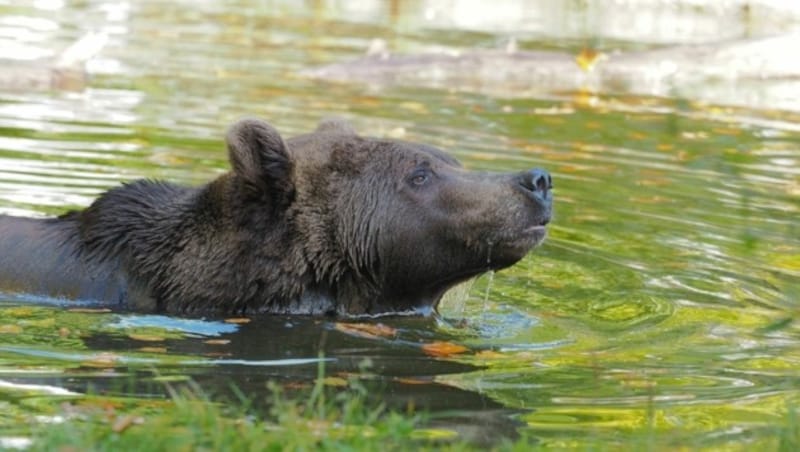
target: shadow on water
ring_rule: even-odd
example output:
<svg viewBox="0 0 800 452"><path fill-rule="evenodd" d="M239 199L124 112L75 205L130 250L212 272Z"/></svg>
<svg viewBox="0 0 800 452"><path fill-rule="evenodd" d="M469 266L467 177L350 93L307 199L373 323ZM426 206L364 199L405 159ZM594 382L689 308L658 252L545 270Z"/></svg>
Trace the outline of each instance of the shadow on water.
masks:
<svg viewBox="0 0 800 452"><path fill-rule="evenodd" d="M267 118L288 136L312 130L321 116L344 115L364 134L425 142L453 152L469 169L507 171L544 167L554 175L555 215L546 243L514 267L479 279L443 304L438 319L388 318L366 323L386 325L365 334L341 319L255 318L244 324L95 311L89 306L43 304L39 301L0 295L0 380L17 384L45 384L79 393L91 389L136 401L164 397L164 382L197 381L207 392L231 399L232 384L257 401L268 400L267 381L304 389L315 380L320 351L330 378L356 377L370 387L369 394L403 410L411 402L446 427L499 441L519 430L547 445L588 448L627 443L645 428L675 448L773 445L772 429L787 407L800 404L800 328L797 323L800 294L800 125L792 79L736 84L736 106L709 103L690 91L664 95L610 93L581 89L511 95L427 84L381 87L315 81L298 75L304 69L357 59L377 36L405 54L499 47L513 35L524 49L576 54L584 47L628 51L792 33L800 29L800 12L788 3L785 10L759 2L722 2L701 6L685 1L608 6L603 2L516 2L470 15L468 9L451 12L439 1L270 3L162 2L35 2L29 6L0 0L0 57L49 71L47 61L91 30L107 35L107 44L84 66L89 76L82 90L0 88L0 212L26 216L53 215L88 205L97 194L124 181L145 177L195 185L210 180L228 167L222 137L228 124L245 114ZM34 419L37 401L58 398L17 386L0 385L5 417L0 416L0 430L15 431L17 419ZM432 355L425 344L456 344L466 351L445 356Z"/></svg>
<svg viewBox="0 0 800 452"><path fill-rule="evenodd" d="M340 382L355 376L367 390L369 403L400 411L419 410L432 414L429 425L456 431L478 443L491 442L496 437L514 437L520 424L512 415L520 413L478 392L439 382L438 378L444 375L471 372L481 369L482 365L434 358L424 352L424 344L456 337L440 330L437 318L388 319L384 322L368 322L391 332L391 337L375 336L347 326L366 324L357 322L274 316L252 318L246 323L228 323L223 320L181 319L156 315L112 314L97 308L74 308L60 312L58 336L62 339L74 334L80 338L66 347L27 326L43 322L52 327L50 308L26 304L6 306L9 316L20 321L29 336L0 345L0 363L13 363L33 371L27 372L0 368L0 379L21 389L32 386L61 388L73 394L90 393L112 396L136 397L144 400L169 398L170 392L190 382L199 386L214 400L231 401L243 394L257 412L268 413L272 399L269 384L275 383L300 396L313 387L318 376L320 363L324 361L325 378ZM88 316L98 319L90 325L63 326Z"/></svg>

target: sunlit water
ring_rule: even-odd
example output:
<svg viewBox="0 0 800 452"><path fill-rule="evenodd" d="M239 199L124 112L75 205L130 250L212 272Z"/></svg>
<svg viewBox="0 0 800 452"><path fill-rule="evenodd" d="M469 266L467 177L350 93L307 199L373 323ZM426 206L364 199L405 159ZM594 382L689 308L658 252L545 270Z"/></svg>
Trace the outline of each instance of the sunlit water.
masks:
<svg viewBox="0 0 800 452"><path fill-rule="evenodd" d="M472 26L468 15L445 22L435 2L410 2L413 7L346 8L278 3L118 2L32 2L0 2L0 58L51 57L90 30L108 34L108 45L87 65L92 77L80 90L0 89L0 212L29 216L50 215L85 206L103 190L142 176L198 185L228 168L221 136L232 121L246 115L267 118L287 136L311 130L322 116L343 115L364 134L426 142L447 149L472 169L511 171L543 166L552 172L556 189L556 214L547 242L515 267L481 279L442 305L440 318L380 319L395 331L390 335L359 335L331 320L271 317L240 323L68 309L52 301L6 297L0 310L0 382L0 430L13 436L21 420L36 417L40 401L90 390L133 398L164 397L163 382L191 378L211 393L225 392L233 384L253 399L266 400L268 380L296 387L312 383L322 354L329 375L361 375L393 407L415 406L434 414L432 424L487 443L522 432L547 444L565 446L626 441L646 427L680 445L714 446L768 440L786 407L800 403L800 332L796 322L800 289L800 115L791 111L718 106L679 99L554 92L540 98L507 99L460 91L398 87L375 91L356 84L328 84L297 76L301 69L358 56L377 36L406 51L436 46L494 46L515 29ZM535 16L515 25L528 45L575 51L602 30L565 28L562 35ZM648 34L619 25L601 39L636 47L641 41L664 43L703 40L708 28ZM465 345L470 351L444 358L428 356L422 345L439 341ZM781 22L786 30L796 29L796 11ZM692 12L700 24L720 12ZM739 29L736 21L717 36ZM32 72L48 67L35 61Z"/></svg>

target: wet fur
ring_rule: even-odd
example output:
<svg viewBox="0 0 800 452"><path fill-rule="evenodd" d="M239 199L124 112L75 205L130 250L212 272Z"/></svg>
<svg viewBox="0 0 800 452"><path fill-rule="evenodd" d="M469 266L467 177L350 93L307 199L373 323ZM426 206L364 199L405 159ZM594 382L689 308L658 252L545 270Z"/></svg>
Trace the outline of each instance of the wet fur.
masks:
<svg viewBox="0 0 800 452"><path fill-rule="evenodd" d="M108 191L85 210L72 212L55 219L37 220L0 216L0 289L106 302L139 310L179 313L217 313L370 314L400 312L435 307L444 291L455 283L491 268L502 268L515 262L542 238L516 240L525 225L549 220L549 203L531 202L529 194L517 192L516 175L476 176L463 170L453 158L434 148L416 144L360 137L345 122L324 121L315 132L285 141L269 124L258 120L243 120L231 127L227 140L232 171L204 186L193 189L156 181L136 181ZM449 177L438 177L430 193L408 187L408 172L425 163ZM493 241L509 242L507 256L500 254L496 262L487 262Z"/></svg>

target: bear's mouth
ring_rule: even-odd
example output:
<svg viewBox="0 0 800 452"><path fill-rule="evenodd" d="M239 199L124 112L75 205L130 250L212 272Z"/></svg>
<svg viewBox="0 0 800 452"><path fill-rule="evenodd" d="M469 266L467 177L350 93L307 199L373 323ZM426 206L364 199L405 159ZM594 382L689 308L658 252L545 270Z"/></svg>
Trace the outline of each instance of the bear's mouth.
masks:
<svg viewBox="0 0 800 452"><path fill-rule="evenodd" d="M436 300L431 304L426 302L415 306L436 306L442 294L455 285L459 283L489 271L494 271L503 269L513 265L522 259L534 248L542 243L547 235L546 221L544 221L511 234L485 241L483 246L479 247L480 251L473 248L472 259L478 260L449 273L425 285L424 292L437 294L431 297L422 297L426 300Z"/></svg>
<svg viewBox="0 0 800 452"><path fill-rule="evenodd" d="M513 235L506 236L492 242L487 242L487 266L492 270L498 270L510 266L514 264L523 258L534 248L542 243L547 236L547 231L546 222L539 223L525 228Z"/></svg>
<svg viewBox="0 0 800 452"><path fill-rule="evenodd" d="M532 248L539 245L543 242L547 235L547 229L546 224L542 224L538 225L532 226L522 231L521 235L521 239L527 241L532 241L530 248Z"/></svg>

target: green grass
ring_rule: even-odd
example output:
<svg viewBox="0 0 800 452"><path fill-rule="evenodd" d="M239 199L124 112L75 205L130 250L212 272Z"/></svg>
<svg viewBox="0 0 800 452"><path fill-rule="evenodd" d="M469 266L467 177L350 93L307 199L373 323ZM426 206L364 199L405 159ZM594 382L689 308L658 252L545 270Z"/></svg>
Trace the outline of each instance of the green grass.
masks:
<svg viewBox="0 0 800 452"><path fill-rule="evenodd" d="M289 397L277 384L269 384L269 409L258 414L249 398L235 391L238 401L224 403L213 400L193 382L165 383L171 398L164 400L137 400L89 395L66 402L53 412L66 420L58 423L35 423L29 431L32 442L29 451L244 451L377 450L381 452L399 450L485 450L463 440L452 432L425 428L425 416L410 410L403 412L389 410L379 403L368 403L367 390L356 378L346 382L338 377L326 377L323 361L313 386L301 395ZM685 450L746 450L755 446L764 451L800 451L800 412L796 406L789 406L782 422L756 436L755 443L738 440L709 443L674 432L665 432L646 427L623 436L598 436L593 442L591 433L588 437L538 439L532 429L522 429L520 438L513 440L499 438L494 450L519 451L554 449L599 451L625 449L649 451Z"/></svg>
<svg viewBox="0 0 800 452"><path fill-rule="evenodd" d="M276 385L271 387L272 407L264 417L252 414L249 403L220 404L211 400L195 385L172 391L170 400L130 406L113 399L91 396L82 401L61 407L68 420L58 424L41 424L33 427L31 451L245 451L376 450L383 451L406 450L481 450L477 447L444 432L425 429L423 416L413 413L401 413L365 403L365 390L357 383L336 391L319 380L308 395L292 401ZM614 450L628 446L640 450L711 450L708 444L677 444L669 435L659 434L652 430L644 429L626 441L609 443L599 440L589 447L584 440L577 450ZM783 422L758 441L761 450L793 451L800 450L800 421L797 408L789 408ZM544 449L532 438L525 435L515 441L505 440L498 443L494 449L506 451L523 451ZM722 446L723 450L747 450L751 445L739 441ZM543 443L556 448L576 449L567 442Z"/></svg>
<svg viewBox="0 0 800 452"><path fill-rule="evenodd" d="M203 451L362 450L417 450L430 448L456 450L472 449L468 444L452 440L455 436L420 427L423 417L411 411L404 413L388 410L381 404L367 404L367 389L356 380L345 382L324 377L324 362L319 368L316 382L306 395L291 400L277 384L269 385L271 407L265 415L254 414L251 401L238 392L239 400L233 403L214 402L197 385L190 383L180 388L165 383L171 396L169 400L131 404L115 399L92 396L61 406L66 422L33 426L31 451Z"/></svg>
<svg viewBox="0 0 800 452"><path fill-rule="evenodd" d="M226 451L315 450L361 450L372 449L402 450L418 448L420 441L414 431L419 417L390 412L380 407L366 407L362 393L355 389L347 389L334 396L331 391L318 384L304 403L290 400L273 386L273 404L268 414L262 417L251 414L246 402L235 408L212 401L197 388L173 390L170 403L143 404L132 409L119 410L111 403L84 403L65 407L66 422L53 425L41 425L34 430L31 450L130 451L188 451L203 450Z"/></svg>
<svg viewBox="0 0 800 452"><path fill-rule="evenodd" d="M800 450L800 408L796 407L788 407L785 421L782 425L777 427L778 446L778 450L787 452Z"/></svg>

